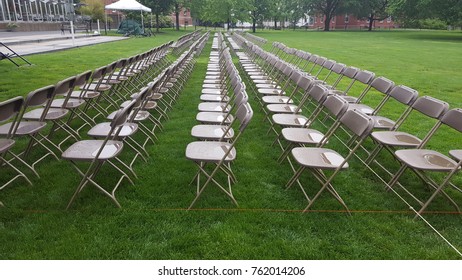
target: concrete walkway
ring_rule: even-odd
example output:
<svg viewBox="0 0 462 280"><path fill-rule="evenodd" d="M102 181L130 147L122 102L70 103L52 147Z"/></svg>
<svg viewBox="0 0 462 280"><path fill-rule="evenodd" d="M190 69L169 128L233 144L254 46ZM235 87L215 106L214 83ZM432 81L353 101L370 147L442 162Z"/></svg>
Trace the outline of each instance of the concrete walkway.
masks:
<svg viewBox="0 0 462 280"><path fill-rule="evenodd" d="M76 33L74 41L68 31L64 34L59 31L51 31L49 32L0 32L0 42L6 45L20 55L26 55L51 52L56 51L103 43L128 39L128 37L105 36L82 33ZM0 45L0 52L7 53L11 52Z"/></svg>

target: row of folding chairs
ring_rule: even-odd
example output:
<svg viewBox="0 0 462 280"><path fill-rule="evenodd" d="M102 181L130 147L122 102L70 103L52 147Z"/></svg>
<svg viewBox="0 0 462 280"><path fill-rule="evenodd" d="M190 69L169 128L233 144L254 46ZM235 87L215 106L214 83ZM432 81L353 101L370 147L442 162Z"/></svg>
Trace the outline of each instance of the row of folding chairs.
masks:
<svg viewBox="0 0 462 280"><path fill-rule="evenodd" d="M360 112L373 122L371 130L367 129L366 138L372 139L373 145L372 152L361 143L365 138L351 132L346 138L356 140L343 141L350 151L364 150L367 158L359 159L378 176L371 166L371 162L384 170L389 179L380 178L390 190L397 184L411 197L417 201L420 206L419 215L424 211L437 194L441 194L459 211L457 204L442 190L447 186L452 186L456 191L461 190L449 181L460 168L460 157L459 150L453 150L449 152L450 157L424 149L427 143L443 123L457 131L462 131L456 122L460 122L459 109L448 110L448 103L429 97L419 97L416 91L405 86L395 86L393 82L383 77L377 77L371 72L358 70L352 67L343 67L334 62L327 63L328 59L321 59L322 63L317 64L319 57L312 61L311 72L306 72L249 42L237 37L247 48L247 52L238 53L242 67L254 83L267 118L271 123L271 129L277 133L277 140L283 149L282 160L290 153L301 167L297 169L291 164L295 174L288 184L290 186L297 182L301 185L298 179L305 169L315 170L315 177L323 183L320 192L327 189L347 208L331 184L331 178L320 172L321 167L314 168L301 159L300 149L293 148L295 143L302 146L311 145L322 145L326 142L321 135L310 130L316 110L312 111L308 110L302 114L303 105L315 101L320 107L322 99L316 98L316 93L325 91L327 95L341 97L348 105L348 111ZM417 198L398 181L405 169L412 169L433 191L429 199L423 200ZM436 120L435 124L423 139L399 130L414 112ZM386 149L402 164L398 170L389 171L377 159L379 152ZM396 100L393 105L395 112L397 104L401 106L401 115L395 120L377 115L382 112L385 105L389 100ZM374 108L358 102L371 90L381 93L383 97ZM356 80L365 85L360 95L356 98L344 95ZM444 171L449 175L438 183L426 174L430 171ZM352 77L346 91L340 91L335 87L344 76ZM335 72L340 76L330 85L325 77L321 79L319 73L328 69L327 76ZM347 163L336 155L339 164L333 174L342 169ZM304 193L310 202L305 210L307 210L320 193L316 194L313 200ZM285 53L295 54L296 50L285 48ZM285 147L281 144L281 139L290 144ZM413 154L413 158L401 156L408 153ZM284 128L280 132L274 128L275 126ZM333 170L333 165L322 167ZM300 67L302 59L295 64ZM352 143L361 144L351 148ZM314 72L316 65L321 68ZM292 83L290 94L288 89ZM401 152L402 148L410 148ZM337 70L331 70L337 65ZM299 99L295 98L297 92Z"/></svg>
<svg viewBox="0 0 462 280"><path fill-rule="evenodd" d="M134 163L139 158L146 162L149 155L146 149L147 143L153 143L157 140L156 129L162 130L162 120L168 118L168 113L172 108L178 98L183 87L194 67L195 61L194 57L197 45L193 44L188 51L183 54L164 71L156 77L138 92L132 95L125 101L120 104L120 109L106 116L110 122L104 122L97 125L88 132L89 136L100 140L84 140L75 143L63 153L63 158L70 161L82 178L66 208L69 208L75 200L78 194L88 185L94 186L113 201L116 206L121 207L115 196L115 192L125 179L133 185L137 175L134 169ZM104 187L94 179L104 163L113 167L120 175L112 188ZM124 160L119 157L125 144L134 152L131 158L125 155ZM85 171L79 164L82 160L89 163ZM135 134L140 134L144 139L136 138ZM120 114L127 115L123 119L119 119Z"/></svg>
<svg viewBox="0 0 462 280"><path fill-rule="evenodd" d="M267 43L267 39L257 36L248 32L247 32L236 30L234 32L240 35L246 39L260 46L262 46L266 44Z"/></svg>
<svg viewBox="0 0 462 280"><path fill-rule="evenodd" d="M197 166L198 170L191 183L196 182L196 195L188 208L192 208L209 185L216 185L234 204L238 204L232 192L232 186L236 181L236 177L232 169L232 164L237 157L236 144L252 118L253 112L250 106L244 84L233 62L228 48L223 40L223 35L219 33L213 37L212 48L200 98L201 102L198 106L198 112L196 119L200 124L193 127L190 134L198 140L188 144L186 148L186 158L194 162Z"/></svg>
<svg viewBox="0 0 462 280"><path fill-rule="evenodd" d="M200 29L193 32L184 35L179 38L178 39L172 46L172 53L176 55L178 55L182 53L202 36L202 32Z"/></svg>
<svg viewBox="0 0 462 280"><path fill-rule="evenodd" d="M119 113L109 111L118 109L123 99L131 96L133 92L145 92L143 96L148 96L147 91L153 96L154 85L140 89L143 84L153 80L150 78L171 62L166 57L172 41L140 55L127 59L122 59L103 67L98 68L94 71L86 71L78 75L63 80L54 85L41 88L29 93L26 98L18 97L0 103L0 133L1 138L0 152L2 165L7 165L17 174L0 188L0 190L19 178L24 178L28 183L32 184L27 175L13 163L17 161L39 177L35 165L50 155L59 160L59 154L63 154L64 159L67 150L63 149L63 144L70 139L77 141L81 140L80 130L86 126L90 127L89 136L96 138L101 137L101 130L108 132L112 125L108 123L98 126L97 121L101 117L113 119ZM161 77L155 79L160 87L159 92L171 86L173 77L166 74L179 75L174 69L179 68L179 63L174 63L172 67L162 73ZM18 154L11 152L17 138L26 136L30 139L24 151ZM34 146L39 146L47 152L36 159L30 160L30 154L35 154ZM153 101L148 104L158 111L161 116L166 110ZM190 57L195 49L180 57L183 61L193 61ZM144 146L132 141L131 145L138 151L137 146L145 151ZM64 139L53 136L60 131L66 132ZM139 99L136 104L139 109L141 101L146 99ZM163 101L159 103L171 105L170 101ZM47 123L52 123L52 128L47 128ZM121 132L126 133L126 125ZM61 142L55 144L55 138ZM102 150L102 157L107 152ZM74 126L76 118L78 127ZM182 77L177 80L186 80Z"/></svg>

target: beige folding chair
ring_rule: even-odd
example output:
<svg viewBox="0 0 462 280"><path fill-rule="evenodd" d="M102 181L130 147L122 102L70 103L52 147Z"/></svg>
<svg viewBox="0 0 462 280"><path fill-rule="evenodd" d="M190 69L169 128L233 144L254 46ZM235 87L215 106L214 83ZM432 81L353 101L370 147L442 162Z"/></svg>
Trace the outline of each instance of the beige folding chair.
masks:
<svg viewBox="0 0 462 280"><path fill-rule="evenodd" d="M11 139L12 136L13 126L10 126L10 129L4 137L6 138L0 138L0 167L9 167L16 172L17 175L12 178L8 181L2 185L0 185L0 190L13 183L16 179L23 178L32 186L32 183L26 175L17 167L10 162L13 160L17 160L32 170L30 166L26 163L19 157L11 151L12 148L15 144L15 140ZM16 97L0 103L0 124L18 116L23 104L24 100L22 97ZM3 170L2 175L6 173Z"/></svg>
<svg viewBox="0 0 462 280"><path fill-rule="evenodd" d="M444 190L450 183L452 177L461 170L462 158L462 150L452 150L448 153L452 158L433 150L425 149L408 149L404 150L397 150L395 153L396 158L400 161L401 167L388 184L388 188L393 188L407 169L411 170L421 179L423 183L430 187L434 191L425 202L419 200L421 207L417 215L421 215L438 194L443 195L450 203L454 205L455 209L460 213L460 209L455 201ZM462 132L462 109L451 109L441 119L441 123L446 125L454 129L459 132ZM426 174L431 172L446 173L446 176L439 183ZM461 192L460 188L453 188L457 191Z"/></svg>
<svg viewBox="0 0 462 280"><path fill-rule="evenodd" d="M348 160L352 157L363 142L369 135L373 128L373 120L365 114L355 110L350 110L344 114L337 125L333 126L329 132L325 134L324 140L319 141L324 144L317 148L307 147L297 147L292 150L292 156L300 166L286 185L286 188L290 188L295 182L299 182L299 179L305 170L310 171L313 175L322 185L312 198L310 198L302 184L298 184L309 204L305 207L304 212L310 209L313 204L326 189L345 209L349 214L350 212L346 204L339 194L332 185L333 180L339 172L348 168ZM324 147L327 142L340 126L351 131L356 141L350 141L351 145L349 148L349 152L346 157L333 150ZM330 176L325 175L325 171L332 172Z"/></svg>
<svg viewBox="0 0 462 280"><path fill-rule="evenodd" d="M369 87L365 90L363 92L360 97L357 98L354 104L353 102L349 109L352 110L354 109L359 110L366 114L371 115L375 115L379 109L384 106L384 105L390 98L389 92L394 86L394 82L384 77L377 77L371 82ZM374 107L364 104L360 104L367 93L371 92L371 89L375 89L374 93L375 92L382 94L383 96L382 100ZM348 101L348 98L345 99Z"/></svg>
<svg viewBox="0 0 462 280"><path fill-rule="evenodd" d="M51 139L53 134L60 129L66 133L65 138L56 144L60 152L62 152L61 146L69 139L72 138L76 141L80 140L80 135L68 123L70 110L67 107L67 102L72 91L77 77L73 76L65 79L59 82L55 85L55 89L52 98L45 103L43 108L38 108L27 112L23 115L23 119L31 121L40 121L44 115L43 121L47 121L52 122L53 125L47 137L47 138ZM58 95L67 95L67 97L59 101L54 98ZM53 107L53 102L55 102L55 106Z"/></svg>
<svg viewBox="0 0 462 280"><path fill-rule="evenodd" d="M34 172L38 177L38 174L35 169L35 165L50 155L59 160L54 150L60 151L59 147L42 134L47 125L45 118L46 118L51 101L55 91L55 86L47 86L33 91L28 94L24 102L19 114L14 117L12 122L6 123L0 126L0 136L9 136L10 138L23 137L29 137L29 142L25 150L18 155L26 159L34 146L39 145L48 152L30 164L29 165L34 171ZM41 113L39 117L36 121L27 121L22 117L32 108L41 107L45 105L45 109L39 109Z"/></svg>
<svg viewBox="0 0 462 280"><path fill-rule="evenodd" d="M315 129L300 127L287 127L282 129L281 134L283 138L288 144L284 149L278 161L281 162L286 159L293 147L297 145L302 147L309 146L318 146L322 144L321 140L325 140L325 134ZM348 109L349 103L340 96L332 95L333 96L328 96L322 104L322 109L328 114L335 120L331 127L334 126ZM319 110L313 118L313 122L318 120L321 110ZM326 121L322 120L323 124ZM321 94L326 94L325 92Z"/></svg>
<svg viewBox="0 0 462 280"><path fill-rule="evenodd" d="M125 172L114 163L117 162L122 163L118 157L122 151L124 142L116 140L121 132L127 119L129 113L137 101L133 100L130 105L119 110L111 122L111 129L104 140L84 140L77 142L72 145L62 154L62 158L69 161L82 178L70 200L66 208L68 210L75 200L78 194L89 184L94 186L105 195L110 198L117 207L121 207L115 196L116 191L125 178L133 185L133 182ZM106 162L121 174L117 182L111 190L109 191L95 181L95 179L101 168ZM86 162L90 164L85 171L77 164L80 162Z"/></svg>
<svg viewBox="0 0 462 280"><path fill-rule="evenodd" d="M371 137L376 146L370 153L366 161L369 164L373 162L377 164L381 169L390 175L392 175L376 158L381 151L385 148L393 156L395 149L424 147L429 140L441 124L439 120L449 109L449 104L440 100L428 96L424 96L417 99L411 106L412 110L406 113L405 119L409 119L409 115L414 111L418 112L420 116L427 117L438 120L422 139L412 134L400 130L400 128L404 122L404 118L399 124L394 131L376 131L371 133Z"/></svg>
<svg viewBox="0 0 462 280"><path fill-rule="evenodd" d="M239 110L239 115L235 115L240 121L239 132L231 142L211 141L200 141L189 143L186 149L186 158L193 161L197 165L199 170L192 180L192 182L196 181L196 196L190 205L188 209L191 209L209 184L213 183L228 196L234 204L238 205L236 200L233 195L232 190L232 184L236 182L236 178L231 168L231 164L236 158L236 150L235 146L251 119L253 115L252 109L248 103L244 105L247 110ZM215 177L221 170L227 177L227 188L222 185ZM205 176L206 180L202 185L201 183L201 175ZM214 165L211 171L207 171L207 165Z"/></svg>

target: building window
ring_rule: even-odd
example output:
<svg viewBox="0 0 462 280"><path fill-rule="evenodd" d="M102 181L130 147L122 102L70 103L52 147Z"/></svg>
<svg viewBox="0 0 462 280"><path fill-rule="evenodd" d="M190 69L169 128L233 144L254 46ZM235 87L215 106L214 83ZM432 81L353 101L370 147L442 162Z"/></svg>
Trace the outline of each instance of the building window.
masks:
<svg viewBox="0 0 462 280"><path fill-rule="evenodd" d="M391 23L392 20L390 15L387 19L387 23Z"/></svg>

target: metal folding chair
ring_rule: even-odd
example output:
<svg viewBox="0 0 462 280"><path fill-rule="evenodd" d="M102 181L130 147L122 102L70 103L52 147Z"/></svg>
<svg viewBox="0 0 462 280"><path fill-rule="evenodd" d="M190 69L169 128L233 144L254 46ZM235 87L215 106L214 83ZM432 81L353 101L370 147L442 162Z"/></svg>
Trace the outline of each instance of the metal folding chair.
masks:
<svg viewBox="0 0 462 280"><path fill-rule="evenodd" d="M133 185L134 184L126 172L116 165L115 162L123 163L118 157L122 151L123 145L122 141L117 140L125 125L129 114L136 102L134 99L130 105L119 110L111 122L110 127L111 128L105 139L101 140L85 140L79 141L70 146L62 155L62 158L69 161L82 178L70 200L66 208L68 210L75 200L78 194L89 184L94 186L105 195L110 198L117 207L121 207L115 196L116 191L125 178ZM94 180L105 163L110 165L121 174L116 184L109 191ZM87 162L89 164L85 171L77 164L80 162Z"/></svg>
<svg viewBox="0 0 462 280"><path fill-rule="evenodd" d="M425 149L408 149L404 150L397 150L395 153L396 158L400 161L401 165L400 169L396 173L386 187L393 188L407 169L411 170L421 179L423 183L430 187L434 191L426 201L418 201L421 207L417 215L421 215L437 195L441 194L452 204L459 213L460 208L444 189L449 185L452 177L460 171L462 163L462 150L453 150L449 151L450 157L433 150ZM462 133L462 109L451 109L441 119L441 123L450 127ZM446 173L442 181L438 182L427 174L433 172ZM455 190L462 192L462 190L454 186Z"/></svg>
<svg viewBox="0 0 462 280"><path fill-rule="evenodd" d="M364 141L369 135L373 128L373 120L365 114L355 110L351 110L346 112L337 124L331 128L321 141L322 145L318 148L308 147L298 147L293 149L291 154L294 159L300 166L286 185L286 188L290 188L295 182L299 182L299 186L308 202L304 210L305 212L310 208L323 192L327 190L345 209L349 214L350 212L346 204L334 187L332 183L334 178L339 172L348 168L348 161L355 153ZM348 148L349 152L346 157L331 149L325 148L325 145L339 127L343 127L351 132L355 141L350 141L351 145ZM299 179L305 170L310 171L313 175L322 185L320 189L316 192L312 198L307 193ZM330 171L331 175L326 175L325 171Z"/></svg>
<svg viewBox="0 0 462 280"><path fill-rule="evenodd" d="M45 149L48 152L29 165L37 176L39 176L35 169L35 165L50 155L60 160L53 149L60 152L60 148L47 137L42 134L47 125L46 120L50 104L55 92L55 86L48 86L33 91L28 94L24 102L19 114L14 117L12 122L6 123L0 126L0 136L8 136L12 138L19 137L29 137L29 142L25 150L17 155L23 157L24 160L28 157L34 146L38 145ZM32 109L31 112L37 112L38 118L34 121L25 121L24 116L28 113L31 108L35 108L40 106L40 109Z"/></svg>
<svg viewBox="0 0 462 280"><path fill-rule="evenodd" d="M253 111L248 103L244 105L247 110L240 110L236 116L240 121L239 131L238 133L231 142L211 141L200 141L189 143L186 149L186 158L193 161L197 165L199 170L192 180L192 182L196 181L196 196L190 205L188 209L191 209L207 187L212 183L214 184L229 197L234 204L238 205L236 200L233 195L232 190L232 184L236 182L236 178L231 168L231 164L236 158L236 150L235 146L253 116ZM227 187L225 187L214 177L221 171L227 176ZM205 182L201 185L201 174L206 178ZM207 165L211 165L215 166L211 170L207 170Z"/></svg>
<svg viewBox="0 0 462 280"><path fill-rule="evenodd" d="M11 151L12 148L15 144L15 140L11 139L14 127L10 125L10 128L6 135L3 136L6 138L0 138L0 167L8 167L15 171L16 175L8 181L2 185L0 185L0 190L13 183L16 179L23 178L31 185L33 184L29 179L19 168L12 164L12 160L17 160L27 167L32 170L30 166L26 163L19 157ZM0 103L0 124L18 116L23 104L24 100L22 97L16 97ZM4 171L1 172L4 174Z"/></svg>

